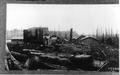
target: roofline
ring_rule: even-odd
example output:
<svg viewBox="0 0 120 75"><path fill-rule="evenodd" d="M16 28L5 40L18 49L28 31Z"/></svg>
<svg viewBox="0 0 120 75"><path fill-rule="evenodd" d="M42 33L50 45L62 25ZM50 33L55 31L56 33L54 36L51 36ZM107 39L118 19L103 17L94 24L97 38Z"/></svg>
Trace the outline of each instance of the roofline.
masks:
<svg viewBox="0 0 120 75"><path fill-rule="evenodd" d="M100 41L93 37L88 36L90 37L85 37L80 40L82 41L86 39L91 38L99 42Z"/></svg>

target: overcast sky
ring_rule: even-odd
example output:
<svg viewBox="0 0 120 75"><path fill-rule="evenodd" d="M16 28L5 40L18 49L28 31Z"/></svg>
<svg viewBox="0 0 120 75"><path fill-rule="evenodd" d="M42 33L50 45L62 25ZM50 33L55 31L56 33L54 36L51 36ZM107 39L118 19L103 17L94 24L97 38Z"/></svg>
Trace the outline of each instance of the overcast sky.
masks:
<svg viewBox="0 0 120 75"><path fill-rule="evenodd" d="M115 32L118 31L119 27L120 29L119 23L120 25L119 19L120 21L119 16L120 16L119 13L120 13L118 9L119 9L119 6L114 4L115 5L69 5L56 5L50 4L52 5L44 4L7 4L7 17L6 15L7 21L7 30L20 29L24 29L32 27L48 27L50 31L51 30L62 31L70 30L70 28L73 28L73 30L80 34L83 33L88 34L95 33L96 29L98 28L103 30L108 29L112 29L114 33Z"/></svg>

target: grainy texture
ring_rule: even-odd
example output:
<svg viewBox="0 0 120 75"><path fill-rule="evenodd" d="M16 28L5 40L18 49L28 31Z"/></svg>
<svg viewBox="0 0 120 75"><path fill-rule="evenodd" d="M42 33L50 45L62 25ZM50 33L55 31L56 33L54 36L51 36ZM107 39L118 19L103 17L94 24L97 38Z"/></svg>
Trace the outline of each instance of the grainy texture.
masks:
<svg viewBox="0 0 120 75"><path fill-rule="evenodd" d="M38 3L43 4L41 3L45 4L47 3L50 4L119 4L119 0L5 0L6 2L15 3Z"/></svg>
<svg viewBox="0 0 120 75"><path fill-rule="evenodd" d="M4 63L5 51L5 30L6 26L5 28L6 24L6 18L5 20L6 14L5 15L6 10L5 12L6 8L5 6L6 6L4 1L2 0L0 0L0 71L4 71L5 69Z"/></svg>
<svg viewBox="0 0 120 75"><path fill-rule="evenodd" d="M6 31L6 3L25 3L29 4L30 3L47 4L45 3L50 4L118 4L119 2L119 0L37 0L39 1L35 0L37 1L32 0L32 1L27 0L24 2L24 0L0 0L0 73L15 73L15 72L9 72L5 72L5 67L4 63L5 53L5 37L6 33L5 35ZM20 72L16 72L16 73L50 73L47 71L33 72L29 71L31 72L26 72L25 70L24 72L18 71ZM118 73L104 73L104 75L110 75L111 74L118 75ZM93 73L97 75L98 74L99 75L103 75L103 73L98 73L100 74L97 73ZM69 72L66 72L67 75L67 73L70 74L71 72L67 71ZM87 73L90 74L92 75L92 73ZM80 73L78 72L77 72L78 74ZM49 72L52 73L54 72ZM72 74L73 73L75 72L72 72ZM56 73L55 71L54 73ZM63 73L65 73L64 71ZM76 72L75 73L76 75Z"/></svg>

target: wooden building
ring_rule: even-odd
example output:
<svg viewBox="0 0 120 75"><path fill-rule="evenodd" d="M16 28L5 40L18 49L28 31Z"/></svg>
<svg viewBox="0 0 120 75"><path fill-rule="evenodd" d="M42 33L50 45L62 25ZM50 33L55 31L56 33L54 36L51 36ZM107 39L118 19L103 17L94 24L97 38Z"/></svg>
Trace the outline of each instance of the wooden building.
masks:
<svg viewBox="0 0 120 75"><path fill-rule="evenodd" d="M13 37L11 40L11 43L14 44L23 44L23 37L21 36L17 37Z"/></svg>
<svg viewBox="0 0 120 75"><path fill-rule="evenodd" d="M48 30L48 28L44 27L33 27L35 28L31 28L24 30L23 34L24 32L24 42L26 42L38 44L44 44L43 35L44 37L44 35L49 33Z"/></svg>
<svg viewBox="0 0 120 75"><path fill-rule="evenodd" d="M100 45L100 44L98 40L92 37L85 37L81 39L80 42L82 44L90 46L96 46Z"/></svg>

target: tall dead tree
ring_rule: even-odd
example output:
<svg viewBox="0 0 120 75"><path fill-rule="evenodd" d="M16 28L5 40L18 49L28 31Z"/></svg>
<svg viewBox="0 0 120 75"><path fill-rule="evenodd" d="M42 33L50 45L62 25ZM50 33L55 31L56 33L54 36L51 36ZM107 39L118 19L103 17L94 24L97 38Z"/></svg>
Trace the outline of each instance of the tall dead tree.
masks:
<svg viewBox="0 0 120 75"><path fill-rule="evenodd" d="M73 34L73 29L71 27L70 32L70 42L72 42Z"/></svg>

